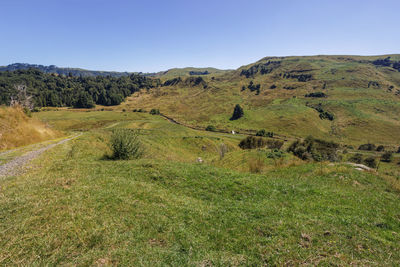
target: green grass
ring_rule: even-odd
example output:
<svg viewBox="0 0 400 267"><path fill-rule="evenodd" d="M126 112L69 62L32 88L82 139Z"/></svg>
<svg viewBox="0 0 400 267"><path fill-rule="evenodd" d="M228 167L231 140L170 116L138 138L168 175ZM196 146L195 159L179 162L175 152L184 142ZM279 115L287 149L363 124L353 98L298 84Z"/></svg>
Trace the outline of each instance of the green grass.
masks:
<svg viewBox="0 0 400 267"><path fill-rule="evenodd" d="M0 265L143 265L147 266L262 265L396 265L400 260L400 232L399 193L383 176L357 171L346 165L337 165L302 163L287 154L282 166L275 166L270 159L264 161L265 170L258 174L248 173L246 163L257 157L265 157L265 151L244 151L236 148L242 136L199 131L173 124L158 116L129 112L77 112L64 110L36 114L50 125L65 131L86 130L81 136L43 154L33 162L33 168L23 175L0 180ZM122 127L138 129L146 151L142 159L116 161L108 160L103 156L111 152L107 146L111 128ZM230 152L221 160L214 147L222 142L228 145ZM195 163L198 156L204 157L205 163ZM392 165L385 165L385 172L394 171ZM89 125L82 128L75 125Z"/></svg>

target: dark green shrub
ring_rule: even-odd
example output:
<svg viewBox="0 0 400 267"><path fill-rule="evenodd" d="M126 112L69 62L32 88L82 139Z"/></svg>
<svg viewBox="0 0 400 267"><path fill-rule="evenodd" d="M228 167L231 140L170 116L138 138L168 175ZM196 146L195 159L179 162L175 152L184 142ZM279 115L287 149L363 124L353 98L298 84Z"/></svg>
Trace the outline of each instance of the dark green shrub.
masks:
<svg viewBox="0 0 400 267"><path fill-rule="evenodd" d="M320 98L324 98L328 96L324 93L322 92L314 92L312 93L306 94L305 97L311 97Z"/></svg>
<svg viewBox="0 0 400 267"><path fill-rule="evenodd" d="M284 142L280 140L267 140L267 147L270 149L276 149L280 150L284 143Z"/></svg>
<svg viewBox="0 0 400 267"><path fill-rule="evenodd" d="M349 159L350 161L358 164L362 163L363 157L363 155L361 153L357 153L355 154Z"/></svg>
<svg viewBox="0 0 400 267"><path fill-rule="evenodd" d="M243 149L247 149L262 148L266 146L267 144L266 140L263 138L261 137L249 136L239 142L239 147Z"/></svg>
<svg viewBox="0 0 400 267"><path fill-rule="evenodd" d="M205 130L208 131L215 132L216 130L215 126L211 125L208 125Z"/></svg>
<svg viewBox="0 0 400 267"><path fill-rule="evenodd" d="M112 150L113 154L113 159L132 159L141 157L142 153L142 146L140 142L137 134L134 130L128 129L115 129L112 134L110 142L110 146Z"/></svg>
<svg viewBox="0 0 400 267"><path fill-rule="evenodd" d="M338 161L339 159L337 152L339 145L333 142L323 141L325 140L315 139L310 136L305 139L305 140L301 142L298 140L294 142L289 146L288 151L293 153L296 156L304 160L313 159L316 161L321 161L325 160L334 161Z"/></svg>
<svg viewBox="0 0 400 267"><path fill-rule="evenodd" d="M278 149L275 149L267 153L267 158L277 159L282 158L285 156L284 152Z"/></svg>
<svg viewBox="0 0 400 267"><path fill-rule="evenodd" d="M332 121L333 119L334 121L334 116L333 114L328 112L329 111L325 111L321 113L320 112L319 117L322 119L327 119Z"/></svg>
<svg viewBox="0 0 400 267"><path fill-rule="evenodd" d="M32 110L32 112L40 112L40 108L38 107L34 107Z"/></svg>
<svg viewBox="0 0 400 267"><path fill-rule="evenodd" d="M271 139L274 135L274 133L272 132L268 132L264 129L263 129L261 130L260 130L256 132L256 136L271 137Z"/></svg>
<svg viewBox="0 0 400 267"><path fill-rule="evenodd" d="M232 116L230 119L231 120L236 120L240 118L244 115L244 112L242 108L239 104L237 104L234 109Z"/></svg>
<svg viewBox="0 0 400 267"><path fill-rule="evenodd" d="M152 115L159 115L160 113L159 109L151 109L151 111L149 113Z"/></svg>
<svg viewBox="0 0 400 267"><path fill-rule="evenodd" d="M376 168L377 162L376 164L376 159L373 157L369 157L365 159L364 162L365 165L371 168Z"/></svg>
<svg viewBox="0 0 400 267"><path fill-rule="evenodd" d="M384 151L384 146L383 145L379 145L376 149L376 151L380 152Z"/></svg>
<svg viewBox="0 0 400 267"><path fill-rule="evenodd" d="M363 144L359 146L358 150L362 150L371 151L376 150L376 146L373 144L367 143L369 144Z"/></svg>
<svg viewBox="0 0 400 267"><path fill-rule="evenodd" d="M257 130L256 136L265 136L266 135L266 131L263 129L258 131Z"/></svg>
<svg viewBox="0 0 400 267"><path fill-rule="evenodd" d="M391 162L393 159L393 153L389 151L388 151L384 153L381 158L381 161L386 162Z"/></svg>

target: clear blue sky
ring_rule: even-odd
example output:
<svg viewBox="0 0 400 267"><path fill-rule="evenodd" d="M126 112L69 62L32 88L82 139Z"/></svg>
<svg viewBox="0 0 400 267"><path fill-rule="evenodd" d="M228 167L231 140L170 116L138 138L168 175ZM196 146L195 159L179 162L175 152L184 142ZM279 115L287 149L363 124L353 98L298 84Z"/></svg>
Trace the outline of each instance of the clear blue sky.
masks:
<svg viewBox="0 0 400 267"><path fill-rule="evenodd" d="M255 61L265 56L332 54L353 54L364 55L400 53L400 0L287 0L283 1L261 0L140 0L0 0L1 39L0 46L0 66L17 62L74 67L98 70L139 71L148 72L164 70L174 67L196 66L200 67L235 68Z"/></svg>

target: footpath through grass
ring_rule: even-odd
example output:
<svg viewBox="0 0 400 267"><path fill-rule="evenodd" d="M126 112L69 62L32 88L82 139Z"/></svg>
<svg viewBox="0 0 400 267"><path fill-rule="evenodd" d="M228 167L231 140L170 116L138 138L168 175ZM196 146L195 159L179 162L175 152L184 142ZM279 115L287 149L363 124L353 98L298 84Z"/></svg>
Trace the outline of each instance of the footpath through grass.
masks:
<svg viewBox="0 0 400 267"><path fill-rule="evenodd" d="M276 169L262 174L251 174L194 162L175 156L167 158L161 153L182 142L188 142L181 151L189 151L196 146L188 141L198 138L175 138L168 144L168 138L153 142L156 148L151 149L150 144L156 135L143 130L141 138L152 153L139 160L113 161L105 159L109 129L89 131L80 137L47 152L34 161L36 168L22 176L8 178L0 182L0 265L106 265L110 264L155 266L168 265L178 266L195 265L297 265L301 264L366 265L397 265L400 261L400 196L384 180L373 174L356 171L347 166L311 164ZM141 123L143 128L154 129L161 120L148 116ZM180 132L179 128L166 128L160 134L196 136L194 132ZM125 127L134 127L128 120L117 125ZM172 155L179 155L178 151L173 151Z"/></svg>

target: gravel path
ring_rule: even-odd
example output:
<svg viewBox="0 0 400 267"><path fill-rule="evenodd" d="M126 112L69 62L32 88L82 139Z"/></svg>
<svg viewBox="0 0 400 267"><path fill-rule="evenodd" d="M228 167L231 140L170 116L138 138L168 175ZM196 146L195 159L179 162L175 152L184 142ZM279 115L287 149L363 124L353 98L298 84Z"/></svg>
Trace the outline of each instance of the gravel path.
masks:
<svg viewBox="0 0 400 267"><path fill-rule="evenodd" d="M39 149L31 151L21 156L19 156L8 162L2 165L0 165L0 178L9 176L13 176L19 174L22 170L24 165L38 156L47 150L52 148L56 146L67 142L71 140L80 136L81 134L74 136L60 141L56 143L48 145Z"/></svg>

